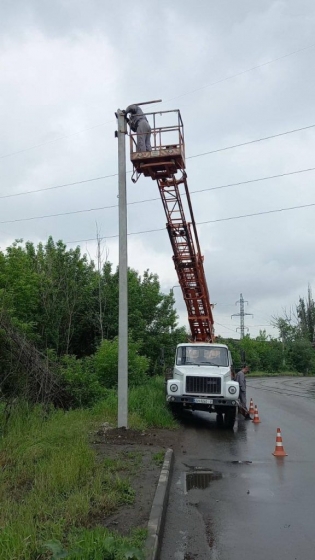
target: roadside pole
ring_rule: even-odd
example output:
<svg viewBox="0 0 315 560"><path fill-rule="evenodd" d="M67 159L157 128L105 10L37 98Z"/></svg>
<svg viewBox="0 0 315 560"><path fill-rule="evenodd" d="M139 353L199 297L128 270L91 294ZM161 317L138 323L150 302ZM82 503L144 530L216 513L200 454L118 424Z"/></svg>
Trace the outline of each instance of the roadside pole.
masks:
<svg viewBox="0 0 315 560"><path fill-rule="evenodd" d="M127 276L128 272L127 241L127 206L126 183L126 164L125 137L127 130L127 125L124 113L119 108L116 114L118 122L118 130L117 134L118 140L118 169L119 229L119 326L118 359L118 428L123 427L128 427L128 280Z"/></svg>
<svg viewBox="0 0 315 560"><path fill-rule="evenodd" d="M118 177L119 221L119 317L118 340L118 428L123 427L128 428L128 266L127 243L127 206L126 183L126 158L125 137L127 133L127 123L124 112L119 109L115 114L117 119L118 129L115 135L118 139ZM161 102L161 100L156 100L152 101L139 103L136 105L144 105Z"/></svg>

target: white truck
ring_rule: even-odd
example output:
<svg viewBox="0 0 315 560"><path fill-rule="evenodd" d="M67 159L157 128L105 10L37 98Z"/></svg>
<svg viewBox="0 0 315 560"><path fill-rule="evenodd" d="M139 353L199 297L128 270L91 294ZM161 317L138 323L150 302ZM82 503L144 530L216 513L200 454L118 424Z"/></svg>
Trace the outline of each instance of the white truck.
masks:
<svg viewBox="0 0 315 560"><path fill-rule="evenodd" d="M223 422L228 428L233 428L237 411L239 394L239 384L231 379L232 358L227 346L222 344L208 343L185 343L177 345L174 367L171 380L169 375L166 384L166 400L176 416L185 410L196 410L216 413L218 422Z"/></svg>

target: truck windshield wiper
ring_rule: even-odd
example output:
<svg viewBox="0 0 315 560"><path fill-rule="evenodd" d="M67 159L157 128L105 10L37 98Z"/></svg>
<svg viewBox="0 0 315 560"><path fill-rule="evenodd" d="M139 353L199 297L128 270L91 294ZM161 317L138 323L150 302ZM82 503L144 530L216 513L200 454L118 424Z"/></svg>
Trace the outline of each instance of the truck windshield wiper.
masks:
<svg viewBox="0 0 315 560"><path fill-rule="evenodd" d="M220 364L217 364L212 362L206 361L202 362L200 362L201 365L206 364L206 365L210 365L220 367Z"/></svg>

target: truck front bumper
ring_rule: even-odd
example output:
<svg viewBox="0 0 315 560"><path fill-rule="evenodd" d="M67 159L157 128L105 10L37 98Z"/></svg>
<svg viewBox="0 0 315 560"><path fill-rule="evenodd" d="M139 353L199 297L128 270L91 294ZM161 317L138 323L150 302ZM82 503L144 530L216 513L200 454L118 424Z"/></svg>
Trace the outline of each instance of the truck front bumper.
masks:
<svg viewBox="0 0 315 560"><path fill-rule="evenodd" d="M200 395L191 396L187 395L176 396L174 395L167 395L166 399L168 403L173 403L182 404L183 407L200 409L205 407L206 408L225 407L238 406L238 399L228 399L224 397L207 397Z"/></svg>

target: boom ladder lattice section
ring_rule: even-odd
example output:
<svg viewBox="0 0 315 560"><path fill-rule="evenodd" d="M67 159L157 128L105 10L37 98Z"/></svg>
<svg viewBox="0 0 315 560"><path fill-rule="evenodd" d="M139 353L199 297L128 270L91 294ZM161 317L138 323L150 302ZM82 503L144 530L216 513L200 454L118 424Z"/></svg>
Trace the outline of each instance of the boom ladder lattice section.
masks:
<svg viewBox="0 0 315 560"><path fill-rule="evenodd" d="M207 286L197 232L185 173L181 179L171 178L164 180L158 179L157 181L167 221L167 228L173 251L173 260L188 312L188 319L192 336L195 341L212 341L214 337L212 310ZM182 203L180 189L180 184L183 184L187 200L190 215L187 222Z"/></svg>

